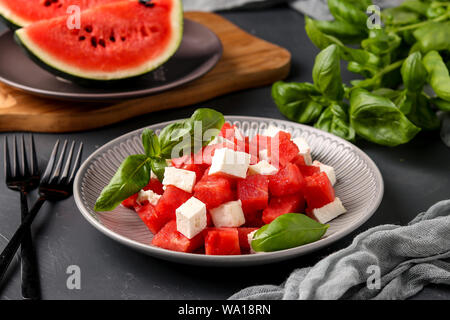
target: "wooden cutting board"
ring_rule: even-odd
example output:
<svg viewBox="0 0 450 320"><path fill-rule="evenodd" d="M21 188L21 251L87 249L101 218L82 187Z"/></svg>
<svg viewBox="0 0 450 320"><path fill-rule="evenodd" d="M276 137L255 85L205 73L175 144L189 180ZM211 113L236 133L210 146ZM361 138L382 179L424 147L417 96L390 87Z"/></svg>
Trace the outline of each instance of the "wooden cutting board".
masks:
<svg viewBox="0 0 450 320"><path fill-rule="evenodd" d="M216 14L199 12L186 12L185 17L205 25L218 35L222 42L224 49L223 56L214 69L200 79L178 88L158 94L142 98L109 104L95 103L66 102L36 97L4 85L0 83L0 131L66 132L87 130L115 123L150 112L195 104L230 92L267 85L286 77L289 73L291 57L290 53L285 49L253 36L245 32L227 20Z"/></svg>

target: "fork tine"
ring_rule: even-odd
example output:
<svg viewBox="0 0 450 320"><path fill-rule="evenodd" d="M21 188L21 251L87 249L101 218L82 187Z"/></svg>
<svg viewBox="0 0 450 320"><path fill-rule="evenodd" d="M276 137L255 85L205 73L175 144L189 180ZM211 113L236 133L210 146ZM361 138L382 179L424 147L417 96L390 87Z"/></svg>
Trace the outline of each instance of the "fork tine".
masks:
<svg viewBox="0 0 450 320"><path fill-rule="evenodd" d="M11 178L11 171L8 146L8 141L6 135L4 138L4 167L5 179L7 180Z"/></svg>
<svg viewBox="0 0 450 320"><path fill-rule="evenodd" d="M24 135L22 134L20 143L21 163L20 169L23 177L28 176L29 174L28 162L27 155L25 147Z"/></svg>
<svg viewBox="0 0 450 320"><path fill-rule="evenodd" d="M83 146L83 144L81 141L74 164L68 183L69 184L73 183L74 178L78 169L81 164L81 158Z"/></svg>
<svg viewBox="0 0 450 320"><path fill-rule="evenodd" d="M18 177L18 166L19 158L18 160L17 142L16 135L14 135L13 140L13 171L12 176L14 177Z"/></svg>
<svg viewBox="0 0 450 320"><path fill-rule="evenodd" d="M72 141L71 147L70 147L66 162L64 167L63 172L59 179L59 182L62 182L66 180L69 174L73 152L75 145L75 141Z"/></svg>
<svg viewBox="0 0 450 320"><path fill-rule="evenodd" d="M34 140L34 136L31 134L30 144L31 162L30 164L31 174L35 176L39 174L39 168L36 155L36 152Z"/></svg>
<svg viewBox="0 0 450 320"><path fill-rule="evenodd" d="M68 141L66 140L65 140L57 163L53 171L53 173L50 179L50 183L56 183L59 178L61 171L62 165L67 148Z"/></svg>
<svg viewBox="0 0 450 320"><path fill-rule="evenodd" d="M50 158L44 173L41 181L42 183L46 183L49 181L51 173L53 169L54 164L56 157L56 156L60 141L58 140L57 140L52 151Z"/></svg>

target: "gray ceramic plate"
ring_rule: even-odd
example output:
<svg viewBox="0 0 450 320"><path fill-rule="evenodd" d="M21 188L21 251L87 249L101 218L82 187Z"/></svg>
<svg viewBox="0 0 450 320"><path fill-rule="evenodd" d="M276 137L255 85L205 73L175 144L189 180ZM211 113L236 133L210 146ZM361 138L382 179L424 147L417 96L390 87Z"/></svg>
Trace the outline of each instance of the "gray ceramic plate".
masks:
<svg viewBox="0 0 450 320"><path fill-rule="evenodd" d="M246 135L252 136L259 132L262 133L268 125L272 124L291 133L293 137L303 136L311 146L313 158L334 167L338 180L335 186L336 195L340 197L348 212L332 221L326 235L317 242L294 248L277 252L235 256L212 256L175 252L151 246L152 234L134 211L121 206L110 212L95 212L93 208L96 200L102 189L109 181L124 158L129 155L144 152L139 138L143 129L126 134L102 146L86 160L78 172L74 185L74 195L76 203L84 217L97 229L109 237L125 245L149 255L163 259L183 263L200 265L231 266L253 265L270 263L303 255L328 245L343 237L360 226L373 215L380 203L383 195L383 179L374 162L364 153L349 142L315 128L290 122L263 118L236 116L227 116L227 120L241 128ZM148 127L157 133L172 121Z"/></svg>
<svg viewBox="0 0 450 320"><path fill-rule="evenodd" d="M206 27L198 23L185 19L183 39L178 50L171 59L155 71L136 79L122 81L113 86L105 87L93 87L81 86L66 80L57 77L41 68L30 59L26 55L18 45L14 42L13 35L11 31L5 33L0 36L0 81L11 86L35 95L65 100L84 101L106 101L121 100L141 97L160 92L185 84L198 78L210 71L218 62L222 54L222 45L218 37Z"/></svg>

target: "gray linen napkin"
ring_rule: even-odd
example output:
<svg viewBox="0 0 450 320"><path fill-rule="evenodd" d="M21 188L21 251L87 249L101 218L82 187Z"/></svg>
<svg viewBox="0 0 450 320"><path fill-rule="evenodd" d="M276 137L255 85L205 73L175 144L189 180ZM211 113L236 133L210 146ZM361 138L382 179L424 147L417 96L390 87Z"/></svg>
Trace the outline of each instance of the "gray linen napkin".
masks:
<svg viewBox="0 0 450 320"><path fill-rule="evenodd" d="M327 257L312 267L295 270L281 286L270 285L253 286L242 290L230 297L230 299L294 300L319 299L405 299L418 293L426 285L430 283L450 285L450 200L444 200L432 206L428 211L421 213L406 226L388 225L377 226L358 235L350 246ZM376 270L379 270L379 283L375 281Z"/></svg>

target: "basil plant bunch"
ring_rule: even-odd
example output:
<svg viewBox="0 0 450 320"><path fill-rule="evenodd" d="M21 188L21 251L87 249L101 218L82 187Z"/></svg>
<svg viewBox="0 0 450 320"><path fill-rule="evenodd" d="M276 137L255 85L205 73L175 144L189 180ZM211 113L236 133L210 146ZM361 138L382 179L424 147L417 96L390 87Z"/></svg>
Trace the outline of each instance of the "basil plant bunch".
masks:
<svg viewBox="0 0 450 320"><path fill-rule="evenodd" d="M380 14L382 25L373 24L373 16L367 10L373 8L371 0L328 0L329 9L335 19L331 21L314 20L306 16L305 29L311 41L322 50L316 57L312 75L313 83L288 83L280 81L273 85L272 96L281 113L291 120L303 123L308 123L350 141L360 137L381 145L395 146L409 142L420 130L434 130L441 127L437 111L450 112L450 79L449 75L450 57L450 2L419 0L406 0L400 6L383 10ZM342 83L340 66L342 60L346 61L348 70L360 76L347 85Z"/></svg>

